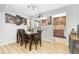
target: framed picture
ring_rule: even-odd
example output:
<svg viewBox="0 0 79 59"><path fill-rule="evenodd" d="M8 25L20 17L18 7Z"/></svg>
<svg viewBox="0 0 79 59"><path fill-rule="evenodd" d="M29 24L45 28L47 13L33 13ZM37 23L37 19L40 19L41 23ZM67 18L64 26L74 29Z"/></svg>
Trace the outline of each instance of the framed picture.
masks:
<svg viewBox="0 0 79 59"><path fill-rule="evenodd" d="M19 15L14 16L10 14L6 13L5 16L5 21L6 23L10 23L18 25L24 24L22 25L27 25L27 19L22 17Z"/></svg>
<svg viewBox="0 0 79 59"><path fill-rule="evenodd" d="M26 18L22 18L21 20L23 25L27 25L27 19Z"/></svg>
<svg viewBox="0 0 79 59"><path fill-rule="evenodd" d="M48 24L48 20L47 19L43 19L42 22L42 27L46 27Z"/></svg>
<svg viewBox="0 0 79 59"><path fill-rule="evenodd" d="M11 15L12 14L5 14L5 21L6 23L10 23L15 24L16 17Z"/></svg>
<svg viewBox="0 0 79 59"><path fill-rule="evenodd" d="M49 16L48 19L48 25L52 25L52 16Z"/></svg>
<svg viewBox="0 0 79 59"><path fill-rule="evenodd" d="M21 17L18 15L16 15L16 20L15 24L17 25L21 25Z"/></svg>

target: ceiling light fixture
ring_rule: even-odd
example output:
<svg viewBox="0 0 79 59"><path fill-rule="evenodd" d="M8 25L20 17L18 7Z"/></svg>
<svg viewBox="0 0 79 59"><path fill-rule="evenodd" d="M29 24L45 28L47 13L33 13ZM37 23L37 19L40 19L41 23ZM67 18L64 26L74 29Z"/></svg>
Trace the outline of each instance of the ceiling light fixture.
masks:
<svg viewBox="0 0 79 59"><path fill-rule="evenodd" d="M31 4L26 6L29 11L29 12L33 13L34 16L36 16L36 18L40 18L41 17L41 13L40 15L39 13L37 5Z"/></svg>

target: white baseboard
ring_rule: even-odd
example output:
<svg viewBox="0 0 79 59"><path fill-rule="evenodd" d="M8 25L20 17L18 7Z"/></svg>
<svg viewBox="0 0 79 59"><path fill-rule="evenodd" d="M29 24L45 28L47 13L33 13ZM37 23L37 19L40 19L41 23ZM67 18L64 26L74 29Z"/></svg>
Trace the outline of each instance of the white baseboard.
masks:
<svg viewBox="0 0 79 59"><path fill-rule="evenodd" d="M0 47L1 46L12 43L17 42L15 41L7 41L9 42L4 42L0 43Z"/></svg>

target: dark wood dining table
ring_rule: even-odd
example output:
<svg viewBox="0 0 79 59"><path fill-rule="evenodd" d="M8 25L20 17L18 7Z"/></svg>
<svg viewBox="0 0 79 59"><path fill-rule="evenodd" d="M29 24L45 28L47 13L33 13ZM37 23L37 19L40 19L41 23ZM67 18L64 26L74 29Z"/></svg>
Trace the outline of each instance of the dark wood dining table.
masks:
<svg viewBox="0 0 79 59"><path fill-rule="evenodd" d="M38 33L36 32L26 32L26 35L27 33L30 39L29 40L29 51L31 51L32 47L32 36L36 35Z"/></svg>

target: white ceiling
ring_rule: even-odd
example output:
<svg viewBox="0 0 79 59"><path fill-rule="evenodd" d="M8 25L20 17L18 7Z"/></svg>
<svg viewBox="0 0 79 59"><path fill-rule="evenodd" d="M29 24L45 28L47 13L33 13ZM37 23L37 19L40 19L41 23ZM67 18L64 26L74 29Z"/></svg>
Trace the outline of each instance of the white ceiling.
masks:
<svg viewBox="0 0 79 59"><path fill-rule="evenodd" d="M68 6L68 4L38 4L37 7L39 11L39 13L41 13L53 10L66 6Z"/></svg>
<svg viewBox="0 0 79 59"><path fill-rule="evenodd" d="M66 6L68 6L68 4L34 4L36 7L38 11L38 14L52 10L53 10ZM27 7L27 3L26 5L24 4L8 4L7 7L9 9L11 9L17 12L18 12L29 15L30 16L36 15L36 13L30 12ZM4 5L0 5L0 10L3 10L4 9ZM6 9L5 8L5 10L6 10Z"/></svg>
<svg viewBox="0 0 79 59"><path fill-rule="evenodd" d="M0 4L0 11L3 11L6 6L5 4Z"/></svg>

